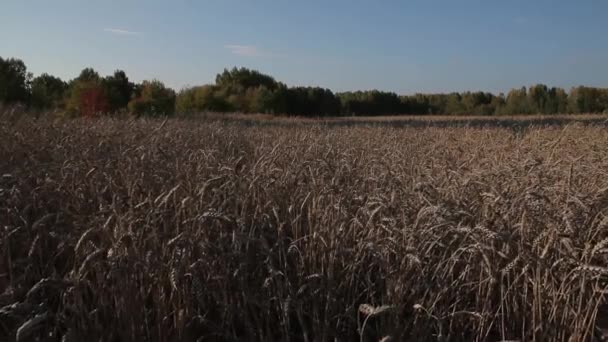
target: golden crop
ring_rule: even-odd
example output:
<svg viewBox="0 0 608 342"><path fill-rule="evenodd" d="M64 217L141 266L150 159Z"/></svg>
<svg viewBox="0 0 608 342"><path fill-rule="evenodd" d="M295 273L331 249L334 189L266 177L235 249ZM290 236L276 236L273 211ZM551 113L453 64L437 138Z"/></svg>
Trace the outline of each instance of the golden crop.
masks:
<svg viewBox="0 0 608 342"><path fill-rule="evenodd" d="M30 341L352 341L576 341L599 340L608 323L604 295L608 287L608 133L604 126L581 124L545 127L393 127L375 122L343 124L289 120L251 122L235 120L85 120L57 121L24 119L0 124L0 341Z"/></svg>

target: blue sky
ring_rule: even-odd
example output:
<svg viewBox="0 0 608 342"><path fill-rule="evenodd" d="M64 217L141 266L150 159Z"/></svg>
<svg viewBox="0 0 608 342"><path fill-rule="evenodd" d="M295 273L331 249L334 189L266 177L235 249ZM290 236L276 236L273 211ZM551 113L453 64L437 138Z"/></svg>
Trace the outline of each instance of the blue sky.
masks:
<svg viewBox="0 0 608 342"><path fill-rule="evenodd" d="M175 88L214 82L215 74L227 67L244 66L263 71L290 85L317 85L337 91L364 89L381 89L403 94L473 90L502 91L539 82L568 88L579 84L608 87L608 1L599 0L561 1L536 0L486 1L460 0L456 1L308 0L293 1L281 0L176 0L172 1L138 0L3 0L0 9L0 56L22 58L34 74L46 72L68 79L75 77L85 66L93 67L104 75L123 68L134 81L156 78Z"/></svg>

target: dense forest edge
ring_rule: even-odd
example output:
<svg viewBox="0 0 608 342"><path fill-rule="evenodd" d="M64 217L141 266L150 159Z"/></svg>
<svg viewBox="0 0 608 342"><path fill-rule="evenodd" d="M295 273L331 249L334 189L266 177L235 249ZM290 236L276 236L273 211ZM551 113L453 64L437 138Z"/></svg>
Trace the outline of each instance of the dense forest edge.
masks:
<svg viewBox="0 0 608 342"><path fill-rule="evenodd" d="M51 112L67 117L88 117L126 114L138 116L186 116L204 112L234 112L319 117L330 116L429 115L496 115L551 114L608 113L608 88L577 86L567 91L561 88L539 84L510 90L506 95L502 93L496 95L489 92L464 92L460 93L403 95L375 90L336 93L322 87L290 87L259 71L242 68L226 69L216 76L215 83L184 88L176 92L158 80L147 80L140 83L131 82L124 71L118 69L111 75L103 77L92 68L85 68L76 79L66 81L46 73L35 77L28 71L25 63L21 59L0 57L0 106L24 106L35 112Z"/></svg>

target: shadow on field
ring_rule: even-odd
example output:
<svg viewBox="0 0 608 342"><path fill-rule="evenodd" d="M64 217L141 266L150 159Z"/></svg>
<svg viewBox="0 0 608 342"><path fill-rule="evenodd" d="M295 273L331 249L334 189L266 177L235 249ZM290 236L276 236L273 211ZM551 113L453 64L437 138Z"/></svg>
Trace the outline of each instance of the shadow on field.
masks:
<svg viewBox="0 0 608 342"><path fill-rule="evenodd" d="M601 126L608 127L608 120L604 118L583 119L555 118L529 119L512 119L477 118L473 119L432 119L428 120L422 119L388 120L384 121L365 120L359 121L358 120L338 122L328 122L327 125L334 126L373 125L381 126L398 127L424 128L428 127L441 128L459 127L482 128L513 128L511 129L526 128L535 126L544 127L562 127L570 124L579 123L584 125Z"/></svg>
<svg viewBox="0 0 608 342"><path fill-rule="evenodd" d="M329 127L345 127L368 126L383 127L406 128L452 128L457 127L480 128L510 128L514 130L519 130L534 127L561 127L573 124L579 124L591 126L608 127L608 117L576 117L508 118L483 117L473 118L444 118L430 117L426 118L422 117L410 118L371 118L344 118L322 119L308 119L260 120L244 118L239 120L244 124L248 126L281 126L288 127L312 124Z"/></svg>

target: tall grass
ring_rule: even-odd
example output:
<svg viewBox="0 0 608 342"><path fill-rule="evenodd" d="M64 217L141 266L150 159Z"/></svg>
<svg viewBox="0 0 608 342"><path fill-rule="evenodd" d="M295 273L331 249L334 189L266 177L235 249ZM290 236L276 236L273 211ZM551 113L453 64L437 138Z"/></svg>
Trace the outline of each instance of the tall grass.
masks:
<svg viewBox="0 0 608 342"><path fill-rule="evenodd" d="M27 119L0 123L0 340L125 341L471 341L599 341L608 315L603 297L608 287L608 130L591 126L533 127L520 131L502 128L397 128L360 125L330 128L323 124L255 125L226 121L83 120L55 121Z"/></svg>

